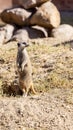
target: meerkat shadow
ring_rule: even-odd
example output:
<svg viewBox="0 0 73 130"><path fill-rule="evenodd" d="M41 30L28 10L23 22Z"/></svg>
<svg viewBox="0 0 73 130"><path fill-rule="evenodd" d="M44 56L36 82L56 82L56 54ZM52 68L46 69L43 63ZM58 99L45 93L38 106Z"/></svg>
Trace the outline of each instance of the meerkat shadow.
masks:
<svg viewBox="0 0 73 130"><path fill-rule="evenodd" d="M2 91L3 95L5 95L9 97L10 96L22 96L23 94L24 93L20 90L19 85L14 83L14 81L13 81L10 83L9 83L6 81L4 81L2 85Z"/></svg>

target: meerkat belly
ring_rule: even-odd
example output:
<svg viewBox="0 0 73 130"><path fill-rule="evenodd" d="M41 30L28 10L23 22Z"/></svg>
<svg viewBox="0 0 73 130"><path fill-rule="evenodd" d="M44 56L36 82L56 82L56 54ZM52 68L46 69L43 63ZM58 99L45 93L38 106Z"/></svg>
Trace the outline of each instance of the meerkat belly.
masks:
<svg viewBox="0 0 73 130"><path fill-rule="evenodd" d="M28 86L29 88L32 81L32 79L31 74L27 73L23 73L22 75L21 73L19 80L20 86L22 89L25 88L25 90Z"/></svg>

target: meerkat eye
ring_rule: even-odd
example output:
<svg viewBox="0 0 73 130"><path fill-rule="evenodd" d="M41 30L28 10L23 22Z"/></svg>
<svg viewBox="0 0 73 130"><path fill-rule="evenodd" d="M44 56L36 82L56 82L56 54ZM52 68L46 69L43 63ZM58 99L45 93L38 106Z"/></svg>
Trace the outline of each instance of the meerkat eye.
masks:
<svg viewBox="0 0 73 130"><path fill-rule="evenodd" d="M29 44L25 42L22 43L26 46L25 47L29 46Z"/></svg>
<svg viewBox="0 0 73 130"><path fill-rule="evenodd" d="M28 43L24 42L21 44L28 45L26 44Z"/></svg>

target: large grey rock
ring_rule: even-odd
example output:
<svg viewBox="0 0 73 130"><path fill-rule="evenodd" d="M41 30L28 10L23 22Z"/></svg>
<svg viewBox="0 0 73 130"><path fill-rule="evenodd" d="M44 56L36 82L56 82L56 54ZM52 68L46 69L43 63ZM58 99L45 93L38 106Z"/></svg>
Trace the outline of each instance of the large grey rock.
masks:
<svg viewBox="0 0 73 130"><path fill-rule="evenodd" d="M7 24L6 26L0 27L0 44L3 44L9 41L11 38L13 34L15 27L12 25Z"/></svg>
<svg viewBox="0 0 73 130"><path fill-rule="evenodd" d="M12 38L11 39L11 40L21 42L21 41L24 42L24 41L27 42L29 38L28 32L24 29L19 29L16 31L15 32Z"/></svg>
<svg viewBox="0 0 73 130"><path fill-rule="evenodd" d="M1 14L1 19L5 22L15 24L22 26L23 25L27 25L29 22L29 18L31 14L32 13L24 9L20 8L14 8L12 9L4 10Z"/></svg>
<svg viewBox="0 0 73 130"><path fill-rule="evenodd" d="M23 41L23 42L26 41L26 42L30 39L40 38L47 37L47 33L44 29L37 27L32 28L30 27L24 27L24 28L17 30L13 36L11 40L15 40L20 42Z"/></svg>
<svg viewBox="0 0 73 130"><path fill-rule="evenodd" d="M38 9L36 13L32 16L30 22L32 25L36 24L40 26L42 26L48 28L54 28L59 26L60 22L60 14L58 10L54 4L50 2L45 2L47 3L42 4Z"/></svg>
<svg viewBox="0 0 73 130"><path fill-rule="evenodd" d="M58 28L53 29L52 32L51 36L54 36L52 37L63 39L61 40L65 41L73 39L73 27L71 25L65 24L60 25Z"/></svg>
<svg viewBox="0 0 73 130"><path fill-rule="evenodd" d="M13 35L15 28L15 26L8 24L4 27L5 32L5 36L4 41L5 43L9 41Z"/></svg>
<svg viewBox="0 0 73 130"><path fill-rule="evenodd" d="M18 0L19 4L25 8L26 9L32 8L38 6L43 3L49 0Z"/></svg>
<svg viewBox="0 0 73 130"><path fill-rule="evenodd" d="M5 31L4 30L0 30L0 44L1 46L4 42L5 35Z"/></svg>

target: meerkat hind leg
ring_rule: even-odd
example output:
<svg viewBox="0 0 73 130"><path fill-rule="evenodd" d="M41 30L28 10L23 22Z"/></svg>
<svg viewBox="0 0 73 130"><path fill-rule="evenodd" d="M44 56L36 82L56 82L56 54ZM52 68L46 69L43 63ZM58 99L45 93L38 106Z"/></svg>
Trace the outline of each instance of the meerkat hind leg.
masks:
<svg viewBox="0 0 73 130"><path fill-rule="evenodd" d="M29 86L26 90L24 88L23 91L23 97L27 97L28 96L30 91L32 91L33 94L37 94L37 93L34 88L32 84L30 88Z"/></svg>
<svg viewBox="0 0 73 130"><path fill-rule="evenodd" d="M25 89L27 90L23 89L23 93L24 91L23 95L25 97L29 95L30 88L29 87L27 88Z"/></svg>
<svg viewBox="0 0 73 130"><path fill-rule="evenodd" d="M24 88L22 91L23 91L23 97L27 97L27 92Z"/></svg>

